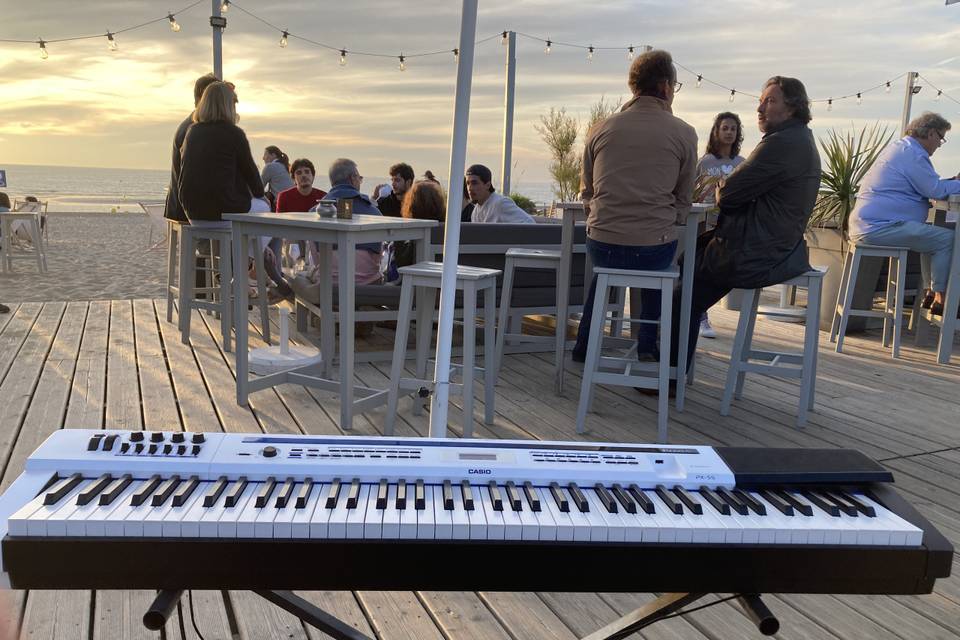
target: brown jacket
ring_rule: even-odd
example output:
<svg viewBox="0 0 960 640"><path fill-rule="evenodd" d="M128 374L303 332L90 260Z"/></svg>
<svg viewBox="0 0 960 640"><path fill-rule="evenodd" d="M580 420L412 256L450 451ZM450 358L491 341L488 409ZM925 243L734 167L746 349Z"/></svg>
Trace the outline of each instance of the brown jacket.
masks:
<svg viewBox="0 0 960 640"><path fill-rule="evenodd" d="M581 180L581 197L590 210L588 217L588 235L591 239L610 244L641 246L664 244L675 239L675 225L681 213L685 214L691 204L697 161L697 136L694 128L675 116L665 101L651 96L639 96L626 103L620 111L594 126L588 134L584 151Z"/></svg>

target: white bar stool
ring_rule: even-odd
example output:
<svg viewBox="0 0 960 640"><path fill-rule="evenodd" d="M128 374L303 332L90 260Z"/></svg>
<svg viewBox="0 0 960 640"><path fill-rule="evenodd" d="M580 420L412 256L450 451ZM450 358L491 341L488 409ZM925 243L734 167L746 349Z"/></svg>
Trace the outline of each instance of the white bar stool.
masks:
<svg viewBox="0 0 960 640"><path fill-rule="evenodd" d="M883 331L882 346L892 346L892 357L899 358L906 279L907 260L909 249L905 247L871 245L851 243L845 258L836 308L831 326L830 342L836 342L836 352L841 354L849 317L853 316L883 318ZM851 308L861 260L866 257L878 257L888 259L888 271L886 292L883 311L877 311Z"/></svg>
<svg viewBox="0 0 960 640"><path fill-rule="evenodd" d="M671 322L673 291L680 272L674 267L663 271L648 271L600 268L593 269L597 279L595 298L581 388L576 427L577 433L584 433L586 415L592 405L593 385L600 384L658 389L658 442L667 443L669 384L671 377L671 369L669 359L671 336ZM660 325L659 349L661 354L659 363L641 363L636 358L636 341L625 357L603 357L602 352L605 323L609 320L616 321L616 316L608 315L608 306L599 302L609 300L610 288L629 289L657 289L661 291L661 312L659 321L646 321L631 317L629 323L654 323Z"/></svg>
<svg viewBox="0 0 960 640"><path fill-rule="evenodd" d="M443 264L438 262L422 262L398 269L402 277L401 293L384 428L384 435L393 435L400 389L417 392L422 399L424 389L431 390L435 381L425 379L427 356L431 341L436 291L440 290ZM451 393L460 393L463 398L463 438L472 437L473 422L474 384L477 299L478 291L483 293L484 348L482 373L484 378L485 424L493 424L496 374L495 333L496 277L501 274L499 270L457 265L456 289L463 292L463 349L462 384L451 384ZM402 377L413 304L414 287L426 288L425 309L417 309L417 327L416 348L417 378Z"/></svg>
<svg viewBox="0 0 960 640"><path fill-rule="evenodd" d="M827 271L827 267L815 267L809 271L782 284L808 289L804 334L804 344L802 353L772 352L751 349L757 315L776 316L779 308L773 307L758 311L761 289L744 290L743 300L720 409L720 415L729 415L732 398L741 398L746 372L752 372L772 376L801 379L797 427L806 425L807 412L813 410L815 402L815 389L819 339L819 317L823 279ZM792 310L783 310L792 315ZM757 359L762 362L750 362Z"/></svg>
<svg viewBox="0 0 960 640"><path fill-rule="evenodd" d="M13 259L35 259L39 272L43 273L47 272L47 264L44 240L42 235L39 212L1 212L0 215L0 265L0 269L4 272L13 270ZM25 224L31 239L31 250L14 251L13 221L19 221Z"/></svg>

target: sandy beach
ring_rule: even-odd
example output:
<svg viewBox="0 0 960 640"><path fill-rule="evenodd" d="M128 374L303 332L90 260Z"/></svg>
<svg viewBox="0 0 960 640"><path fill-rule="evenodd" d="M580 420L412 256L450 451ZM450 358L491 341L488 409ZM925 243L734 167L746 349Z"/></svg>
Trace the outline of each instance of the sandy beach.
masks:
<svg viewBox="0 0 960 640"><path fill-rule="evenodd" d="M48 273L39 273L35 262L30 260L14 260L13 272L0 273L0 303L28 302L148 298L164 296L166 261L166 248L149 251L150 219L143 213L112 214L108 213L50 213L48 219L49 229L47 243ZM154 242L159 238L159 231L154 229Z"/></svg>

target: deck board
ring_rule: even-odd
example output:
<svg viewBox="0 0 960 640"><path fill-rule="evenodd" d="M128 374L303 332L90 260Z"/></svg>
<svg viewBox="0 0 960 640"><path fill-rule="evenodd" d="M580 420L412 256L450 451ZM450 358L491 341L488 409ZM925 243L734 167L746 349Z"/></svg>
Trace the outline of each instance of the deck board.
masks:
<svg viewBox="0 0 960 640"><path fill-rule="evenodd" d="M183 345L176 327L166 323L163 299L61 303L22 303L0 318L0 453L4 462L0 488L8 486L20 471L27 456L51 432L62 427L212 430L239 432L342 434L336 394L288 385L251 394L249 408L236 405L233 354L222 351L218 320L194 312L190 345ZM671 442L744 446L854 447L881 461L895 473L897 489L956 544L960 541L960 393L960 365L935 366L932 348L917 348L905 337L903 358L893 361L874 332L847 338L844 354L835 354L824 333L821 337L817 407L804 430L794 428L798 386L795 381L748 377L743 398L734 402L730 417L717 415L736 315L719 309L710 313L721 337L702 341L695 380L684 413L670 411ZM302 592L303 596L369 635L383 639L571 640L582 636L655 597L651 594L367 592ZM483 390L478 384L473 427L477 437L643 442L655 439L656 401L627 388L598 388L586 435L573 433L582 368L569 362L563 396L552 395L552 354L515 354L505 357L497 389L494 425L482 424ZM874 638L960 638L960 577L939 581L933 595L919 597L788 595L765 598L784 626L778 637L796 640ZM184 635L175 614L162 634L147 632L139 621L154 592L43 591L10 593L8 616L21 623L23 638L196 640L184 598ZM198 627L206 638L325 638L249 592L194 592ZM653 640L698 640L758 636L732 601L654 625L637 636ZM761 320L757 324L763 343L778 350L799 345L797 327ZM410 400L401 401L396 433L410 436L427 435L430 416L412 414ZM390 364L365 362L355 367L355 379L367 386L384 387ZM358 416L352 434L382 434L384 408ZM450 435L460 435L462 398L452 398ZM254 317L251 313L251 346L262 346ZM382 347L387 340L379 329L372 342Z"/></svg>

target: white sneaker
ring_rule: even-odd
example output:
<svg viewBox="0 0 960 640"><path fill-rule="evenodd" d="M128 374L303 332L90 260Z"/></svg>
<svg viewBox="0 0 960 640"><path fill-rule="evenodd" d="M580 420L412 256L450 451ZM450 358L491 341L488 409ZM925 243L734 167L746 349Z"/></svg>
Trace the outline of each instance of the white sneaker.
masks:
<svg viewBox="0 0 960 640"><path fill-rule="evenodd" d="M704 338L713 339L717 336L716 332L710 323L708 318L704 317L700 323L699 332L699 336Z"/></svg>

